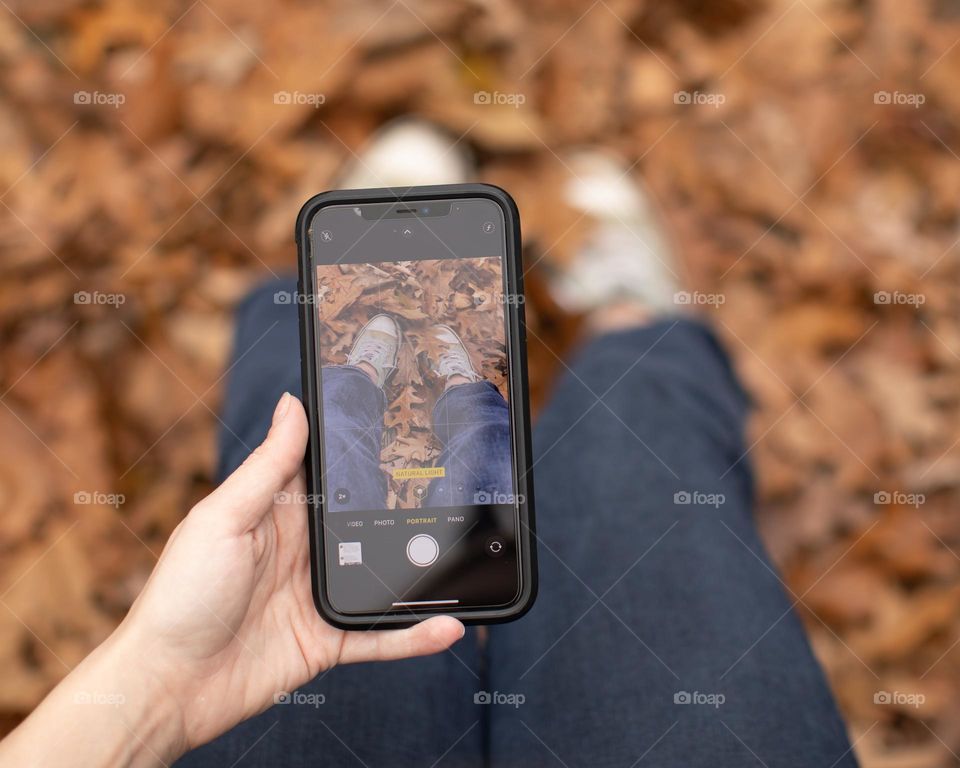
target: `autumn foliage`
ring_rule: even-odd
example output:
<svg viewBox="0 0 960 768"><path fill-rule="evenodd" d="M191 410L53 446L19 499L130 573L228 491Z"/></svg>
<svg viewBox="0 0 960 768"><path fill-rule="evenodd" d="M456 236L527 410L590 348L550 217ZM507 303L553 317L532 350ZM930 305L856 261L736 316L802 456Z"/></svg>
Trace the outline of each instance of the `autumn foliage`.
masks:
<svg viewBox="0 0 960 768"><path fill-rule="evenodd" d="M398 115L415 114L442 126L479 161L478 180L505 186L518 201L524 229L532 390L539 407L576 344L578 324L551 301L547 280L581 244L589 224L561 199L568 151L594 145L619 153L648 184L673 231L689 288L724 297L707 308L756 404L746 456L757 468L759 523L849 723L858 754L867 768L940 768L960 754L960 265L957 244L960 209L960 14L947 1L744 0L576 3L571 0L335 2L9 0L0 10L0 493L0 713L9 726L113 628L137 593L171 530L211 483L233 308L255 282L294 270L293 222L304 200L331 186L377 128ZM879 697L882 691L923 695L923 705ZM409 419L410 401L390 419Z"/></svg>

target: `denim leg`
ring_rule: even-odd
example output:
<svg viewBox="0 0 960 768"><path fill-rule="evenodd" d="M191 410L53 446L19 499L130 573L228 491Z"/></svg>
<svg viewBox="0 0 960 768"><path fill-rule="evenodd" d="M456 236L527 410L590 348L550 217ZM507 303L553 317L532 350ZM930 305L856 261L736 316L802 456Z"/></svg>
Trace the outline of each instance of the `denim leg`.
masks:
<svg viewBox="0 0 960 768"><path fill-rule="evenodd" d="M513 493L509 413L508 405L497 388L487 380L450 387L438 400L433 411L433 430L444 447L436 464L445 468L445 476L431 481L424 507L471 505L486 498L492 500Z"/></svg>
<svg viewBox="0 0 960 768"><path fill-rule="evenodd" d="M522 705L489 703L492 765L630 766L636 764L662 766L855 766L843 725L820 668L759 539L752 520L752 484L743 437L747 401L713 335L697 322L670 319L645 328L600 337L584 350L542 414L534 436L540 575L539 600L528 615L514 624L491 628L489 645L490 691L525 695Z"/></svg>
<svg viewBox="0 0 960 768"><path fill-rule="evenodd" d="M329 509L335 512L381 509L386 505L387 488L386 478L380 467L380 458L385 398L383 391L361 370L352 366L325 366L321 371L325 451L327 461L323 469ZM345 497L338 494L342 491L346 491Z"/></svg>
<svg viewBox="0 0 960 768"><path fill-rule="evenodd" d="M240 303L235 314L234 346L228 368L221 417L217 471L217 481L222 483L266 437L271 422L272 409L285 391L301 398L301 388L298 307L288 299L296 293L296 279L282 279L261 284Z"/></svg>
<svg viewBox="0 0 960 768"><path fill-rule="evenodd" d="M301 689L304 693L324 694L320 706L280 704L241 724L217 740L186 755L177 765L185 768L241 766L245 768L328 766L410 767L437 764L438 768L479 767L483 760L482 726L472 698L479 685L480 654L473 629L450 651L435 656L388 663L370 663L338 667L319 676ZM300 395L298 319L296 305L274 301L275 293L296 291L295 279L266 283L242 303L238 311L234 353L226 388L221 439L220 476L228 475L266 435L275 403L284 390Z"/></svg>

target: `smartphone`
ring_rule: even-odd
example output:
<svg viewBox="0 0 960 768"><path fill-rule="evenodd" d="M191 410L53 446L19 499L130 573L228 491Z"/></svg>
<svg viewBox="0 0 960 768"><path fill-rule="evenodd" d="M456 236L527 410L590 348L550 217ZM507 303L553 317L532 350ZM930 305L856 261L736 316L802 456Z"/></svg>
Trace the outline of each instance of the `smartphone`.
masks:
<svg viewBox="0 0 960 768"><path fill-rule="evenodd" d="M301 208L296 227L300 279L298 290L304 403L310 424L307 473L313 590L316 606L325 620L346 630L407 626L435 614L448 614L470 623L497 623L515 619L531 608L537 589L537 577L519 218L516 205L504 190L485 184L333 191L314 196Z"/></svg>

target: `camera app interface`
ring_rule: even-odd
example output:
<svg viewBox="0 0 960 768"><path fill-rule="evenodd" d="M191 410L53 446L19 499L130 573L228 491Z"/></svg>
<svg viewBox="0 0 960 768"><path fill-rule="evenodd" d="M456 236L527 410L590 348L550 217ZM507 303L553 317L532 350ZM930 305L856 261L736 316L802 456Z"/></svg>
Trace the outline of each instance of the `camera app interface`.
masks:
<svg viewBox="0 0 960 768"><path fill-rule="evenodd" d="M495 201L475 199L327 207L316 213L311 226L321 431L328 597L339 612L407 611L413 608L448 609L507 604L519 591L516 549L516 492L508 326L510 304L519 300L506 286L504 216Z"/></svg>

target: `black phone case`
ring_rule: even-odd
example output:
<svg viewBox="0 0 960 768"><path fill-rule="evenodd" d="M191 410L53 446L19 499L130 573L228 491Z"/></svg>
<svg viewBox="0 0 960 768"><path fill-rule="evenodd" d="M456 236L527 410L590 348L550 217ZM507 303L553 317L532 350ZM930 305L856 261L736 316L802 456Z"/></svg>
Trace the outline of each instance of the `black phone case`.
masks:
<svg viewBox="0 0 960 768"><path fill-rule="evenodd" d="M309 425L309 440L305 462L309 504L308 509L312 587L317 610L331 624L343 629L403 628L439 613L453 616L468 624L492 624L516 620L530 609L538 591L533 493L531 439L526 354L526 329L522 302L509 302L509 351L511 367L510 398L521 407L513 408L517 473L517 494L523 501L519 506L518 547L520 562L521 590L515 602L506 607L424 612L410 610L403 613L345 614L337 611L327 598L325 588L325 547L321 505L314 501L324 498L319 453L319 413L313 304L305 298L314 293L315 272L312 266L309 226L316 212L324 206L384 202L409 202L434 199L488 198L501 207L506 225L506 274L508 290L523 296L523 278L519 216L515 202L505 191L491 184L468 184L330 191L313 196L303 205L297 217L295 235L298 248L299 273L298 294L303 398Z"/></svg>

